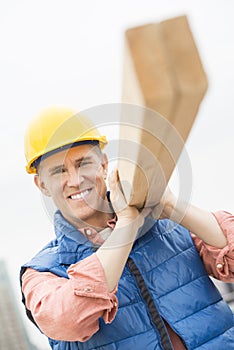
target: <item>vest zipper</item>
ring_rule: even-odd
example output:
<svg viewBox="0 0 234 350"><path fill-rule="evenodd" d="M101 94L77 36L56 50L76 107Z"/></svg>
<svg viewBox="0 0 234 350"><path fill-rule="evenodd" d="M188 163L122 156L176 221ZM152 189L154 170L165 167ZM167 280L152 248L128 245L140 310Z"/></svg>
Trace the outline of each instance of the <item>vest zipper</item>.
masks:
<svg viewBox="0 0 234 350"><path fill-rule="evenodd" d="M129 257L127 263L129 268L131 272L135 278L141 294L148 308L149 313L152 321L155 327L158 331L160 336L161 344L163 348L163 350L173 350L173 348L164 322L159 313L149 292L144 280L138 268L132 259L132 258Z"/></svg>

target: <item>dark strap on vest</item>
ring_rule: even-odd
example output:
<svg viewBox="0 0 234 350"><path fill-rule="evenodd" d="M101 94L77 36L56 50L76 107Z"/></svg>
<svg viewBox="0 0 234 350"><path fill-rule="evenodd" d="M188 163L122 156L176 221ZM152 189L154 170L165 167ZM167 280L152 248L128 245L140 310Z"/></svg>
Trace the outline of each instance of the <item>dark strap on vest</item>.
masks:
<svg viewBox="0 0 234 350"><path fill-rule="evenodd" d="M173 350L169 336L167 332L166 327L153 301L143 278L139 270L132 259L128 257L128 266L132 274L134 275L142 296L146 303L148 307L149 312L151 316L152 321L159 333L161 340L161 344L164 350Z"/></svg>

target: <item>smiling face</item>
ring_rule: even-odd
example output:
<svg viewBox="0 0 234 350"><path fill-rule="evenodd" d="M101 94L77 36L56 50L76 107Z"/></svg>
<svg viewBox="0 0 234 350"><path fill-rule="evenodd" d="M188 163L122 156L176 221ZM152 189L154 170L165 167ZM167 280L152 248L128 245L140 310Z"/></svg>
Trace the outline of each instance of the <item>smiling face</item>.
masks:
<svg viewBox="0 0 234 350"><path fill-rule="evenodd" d="M106 199L106 185L105 181L107 174L107 169L108 163L106 155L101 152L98 146L94 146L86 144L75 147L56 153L41 161L38 171L38 175L35 176L35 183L46 196L51 196L56 206L70 223L79 228L89 225L97 227L102 227L106 221L109 209L109 205Z"/></svg>

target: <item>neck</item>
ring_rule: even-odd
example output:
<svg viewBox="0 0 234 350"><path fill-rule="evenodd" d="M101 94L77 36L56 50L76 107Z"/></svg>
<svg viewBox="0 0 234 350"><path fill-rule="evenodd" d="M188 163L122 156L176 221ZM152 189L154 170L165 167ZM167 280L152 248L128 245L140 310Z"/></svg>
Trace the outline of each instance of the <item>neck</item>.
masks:
<svg viewBox="0 0 234 350"><path fill-rule="evenodd" d="M79 229L83 228L88 226L93 228L98 232L102 230L107 227L107 223L108 221L113 219L115 215L113 212L109 213L98 212L96 217L93 221L92 219L87 221L85 226L84 224L83 227L79 227Z"/></svg>

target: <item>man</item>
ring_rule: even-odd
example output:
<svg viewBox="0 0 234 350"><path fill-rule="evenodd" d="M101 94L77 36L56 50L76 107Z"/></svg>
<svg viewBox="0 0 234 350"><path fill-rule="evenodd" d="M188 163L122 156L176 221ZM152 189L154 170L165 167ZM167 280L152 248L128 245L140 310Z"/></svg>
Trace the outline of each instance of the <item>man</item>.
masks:
<svg viewBox="0 0 234 350"><path fill-rule="evenodd" d="M25 137L25 149L28 173L33 173L35 184L45 196L51 196L58 209L55 214L54 223L56 238L45 247L29 262L21 268L21 278L23 298L28 316L48 338L52 349L94 349L177 350L186 349L207 350L234 349L234 321L233 314L209 278L207 273L224 281L234 281L234 217L226 212L209 213L190 204L179 226L168 220L172 214L175 221L182 216L180 207L176 206L176 199L170 190L166 191L160 204L163 209L159 220L150 219L150 209L139 210L126 204L122 192L117 170L113 171L109 178L110 193L107 192L106 184L108 164L107 157L102 151L107 141L85 117L65 109L57 108L44 111L30 124Z"/></svg>

